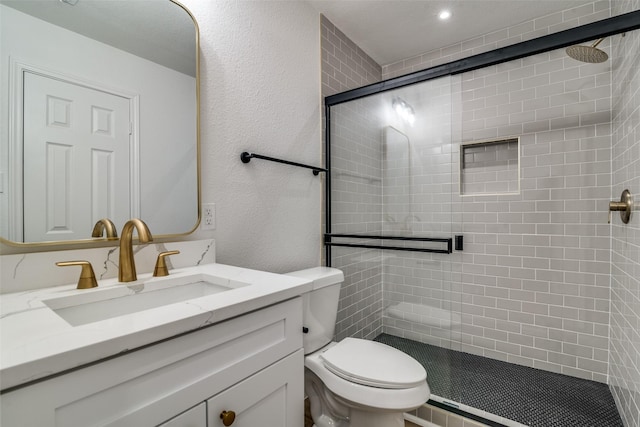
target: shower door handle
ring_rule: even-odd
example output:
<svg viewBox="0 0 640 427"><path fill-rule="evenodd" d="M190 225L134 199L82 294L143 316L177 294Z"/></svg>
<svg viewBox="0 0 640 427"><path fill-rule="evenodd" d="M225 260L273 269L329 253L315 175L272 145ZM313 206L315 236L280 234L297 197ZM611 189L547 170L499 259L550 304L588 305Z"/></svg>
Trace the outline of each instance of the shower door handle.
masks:
<svg viewBox="0 0 640 427"><path fill-rule="evenodd" d="M462 251L463 249L464 244L463 243L463 236L461 235L455 235L455 239L454 241L455 247L454 247L456 251Z"/></svg>

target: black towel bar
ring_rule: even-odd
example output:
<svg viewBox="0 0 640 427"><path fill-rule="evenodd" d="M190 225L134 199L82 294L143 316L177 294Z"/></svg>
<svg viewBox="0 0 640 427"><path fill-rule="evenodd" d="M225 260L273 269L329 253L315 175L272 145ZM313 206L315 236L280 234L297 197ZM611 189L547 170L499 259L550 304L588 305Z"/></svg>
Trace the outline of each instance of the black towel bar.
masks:
<svg viewBox="0 0 640 427"><path fill-rule="evenodd" d="M390 236L363 235L345 234L339 234L325 233L325 246L332 246L351 247L392 250L437 253L449 254L453 252L452 238L440 238L418 237ZM365 244L347 243L338 243L331 240L332 237L337 238L363 239L382 240L397 240L404 241L427 242L437 242L446 243L447 249L416 248L414 247L405 247L389 246Z"/></svg>
<svg viewBox="0 0 640 427"><path fill-rule="evenodd" d="M275 162L295 166L305 168L312 169L314 175L317 175L321 172L326 172L327 169L303 164L295 162L270 157L248 152L242 152L240 156L242 163L249 163L252 158L255 158Z"/></svg>

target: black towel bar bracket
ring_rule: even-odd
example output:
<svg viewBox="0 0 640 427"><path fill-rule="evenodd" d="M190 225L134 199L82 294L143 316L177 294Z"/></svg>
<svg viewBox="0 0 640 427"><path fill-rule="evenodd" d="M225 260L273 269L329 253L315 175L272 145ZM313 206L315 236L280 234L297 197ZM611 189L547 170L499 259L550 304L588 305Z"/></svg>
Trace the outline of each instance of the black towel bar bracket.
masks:
<svg viewBox="0 0 640 427"><path fill-rule="evenodd" d="M270 157L248 152L242 152L240 156L242 163L249 163L252 158L255 158L275 162L295 166L310 169L312 169L313 174L317 176L321 172L326 172L328 169L317 167L295 162Z"/></svg>

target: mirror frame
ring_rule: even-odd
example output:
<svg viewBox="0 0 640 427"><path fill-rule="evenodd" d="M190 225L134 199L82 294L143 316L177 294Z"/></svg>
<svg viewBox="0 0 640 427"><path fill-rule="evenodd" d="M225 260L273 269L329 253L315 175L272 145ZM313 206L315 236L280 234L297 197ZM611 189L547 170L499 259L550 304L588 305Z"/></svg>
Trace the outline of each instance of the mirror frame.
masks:
<svg viewBox="0 0 640 427"><path fill-rule="evenodd" d="M196 222L192 228L184 233L180 233L159 235L154 235L154 241L168 241L194 233L199 227L201 220L201 146L200 121L200 36L198 23L191 11L177 0L167 0L186 11L193 22L195 31L196 59L196 138L196 148L197 214ZM101 238L91 238L75 240L59 241L25 242L18 242L12 241L0 236L0 254L7 252L15 253L19 253L21 249L43 248L60 247L54 249L59 250L111 246L115 246L119 244L119 238L116 240L109 240L105 237ZM6 245L15 249L9 252L2 249L2 245Z"/></svg>

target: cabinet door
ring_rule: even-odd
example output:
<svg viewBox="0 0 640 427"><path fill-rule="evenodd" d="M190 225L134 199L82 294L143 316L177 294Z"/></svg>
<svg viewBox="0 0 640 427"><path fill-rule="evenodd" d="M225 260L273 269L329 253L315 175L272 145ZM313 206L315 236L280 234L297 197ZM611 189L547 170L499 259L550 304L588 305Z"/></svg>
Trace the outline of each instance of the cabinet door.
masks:
<svg viewBox="0 0 640 427"><path fill-rule="evenodd" d="M261 371L207 401L208 427L219 427L224 426L220 415L224 411L233 411L235 415L234 427L276 426L281 427L298 427L303 425L304 409L303 372L303 350L298 351Z"/></svg>
<svg viewBox="0 0 640 427"><path fill-rule="evenodd" d="M203 402L187 411L159 425L159 427L206 427L206 403Z"/></svg>

